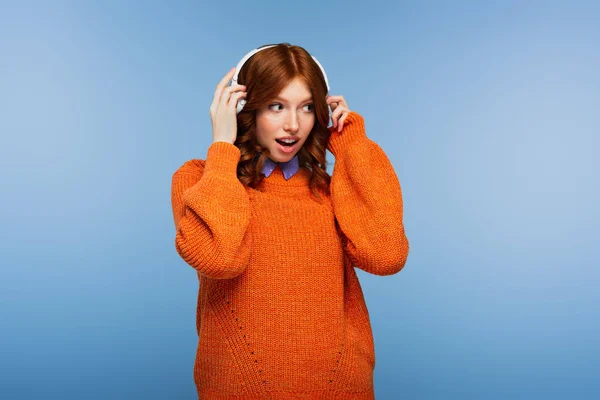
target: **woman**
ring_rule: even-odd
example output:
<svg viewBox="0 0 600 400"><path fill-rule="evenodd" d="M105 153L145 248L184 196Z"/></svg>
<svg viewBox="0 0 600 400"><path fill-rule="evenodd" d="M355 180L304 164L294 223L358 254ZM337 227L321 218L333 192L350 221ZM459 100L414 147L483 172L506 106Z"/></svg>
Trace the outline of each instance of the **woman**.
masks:
<svg viewBox="0 0 600 400"><path fill-rule="evenodd" d="M175 245L180 256L196 270L200 282L197 310L198 343L193 374L200 399L322 398L327 399L373 399L374 344L368 312L354 266L376 275L393 275L404 267L410 247L404 231L401 187L390 161L381 148L367 137L362 116L350 110L343 96L327 96L326 76L317 61L303 48L283 43L257 51L239 71L239 84L227 85L236 70L230 70L217 85L210 111L213 139L205 159L188 160L174 173L172 181L172 204L176 232ZM326 148L336 157L331 177L326 171ZM246 102L238 115L235 111L243 98ZM328 128L330 106L333 126Z"/></svg>

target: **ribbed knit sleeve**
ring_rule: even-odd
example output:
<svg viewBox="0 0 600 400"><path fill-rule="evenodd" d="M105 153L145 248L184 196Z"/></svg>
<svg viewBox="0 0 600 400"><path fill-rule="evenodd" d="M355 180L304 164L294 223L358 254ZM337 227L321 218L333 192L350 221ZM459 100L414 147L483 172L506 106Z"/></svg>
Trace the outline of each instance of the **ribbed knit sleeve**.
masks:
<svg viewBox="0 0 600 400"><path fill-rule="evenodd" d="M330 184L332 205L342 236L345 251L355 266L375 275L390 275L399 272L405 264L409 250L409 243L405 234L403 223L403 204L400 184L392 165L381 147L367 137L363 117L352 110L346 118L341 133L331 126L328 148L336 158Z"/></svg>
<svg viewBox="0 0 600 400"><path fill-rule="evenodd" d="M236 172L241 153L237 147L227 142L213 142L208 149L206 160L188 161L173 174L171 195L174 221L176 230L175 245L180 256L191 266L204 276L215 279L229 279L241 274L247 266L250 258L251 238L249 233L250 211L249 197L244 187L237 177Z"/></svg>

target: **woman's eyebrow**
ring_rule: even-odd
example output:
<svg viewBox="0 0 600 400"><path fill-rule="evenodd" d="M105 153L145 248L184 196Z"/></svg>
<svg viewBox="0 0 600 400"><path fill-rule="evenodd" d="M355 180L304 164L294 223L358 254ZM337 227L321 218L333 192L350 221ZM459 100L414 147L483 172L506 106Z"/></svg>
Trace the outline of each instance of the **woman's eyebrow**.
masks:
<svg viewBox="0 0 600 400"><path fill-rule="evenodd" d="M276 100L280 100L284 102L287 102L287 100L279 96L278 96L274 99ZM310 101L312 100L312 96L308 98L300 102L305 102Z"/></svg>

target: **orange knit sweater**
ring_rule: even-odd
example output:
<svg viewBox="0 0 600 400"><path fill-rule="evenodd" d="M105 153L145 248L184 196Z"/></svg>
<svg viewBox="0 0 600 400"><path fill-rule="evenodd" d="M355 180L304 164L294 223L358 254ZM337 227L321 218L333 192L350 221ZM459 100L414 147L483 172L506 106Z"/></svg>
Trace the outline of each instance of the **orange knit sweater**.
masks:
<svg viewBox="0 0 600 400"><path fill-rule="evenodd" d="M237 178L236 169L241 150L228 142L213 142L208 149L206 160L194 159L185 162L174 174L172 180L172 207L176 231L175 244L178 254L197 271L199 286L196 320L198 339L193 376L200 399L373 399L374 343L368 311L354 266L375 275L390 275L401 271L407 259L409 247L403 225L403 205L400 185L391 163L381 148L367 137L362 116L351 110L340 133L332 128L328 148L335 157L329 196L321 204L311 196L308 184L310 172L303 167L287 181L279 167L255 189L245 188Z"/></svg>

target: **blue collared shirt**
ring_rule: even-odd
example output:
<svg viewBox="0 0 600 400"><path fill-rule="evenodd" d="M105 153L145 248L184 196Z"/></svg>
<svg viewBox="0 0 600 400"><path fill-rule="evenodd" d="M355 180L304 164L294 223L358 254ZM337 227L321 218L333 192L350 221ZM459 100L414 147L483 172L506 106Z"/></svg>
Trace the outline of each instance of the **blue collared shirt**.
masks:
<svg viewBox="0 0 600 400"><path fill-rule="evenodd" d="M292 159L287 162L281 162L277 163L273 161L269 158L267 158L263 165L262 172L266 177L270 176L270 175L278 164L283 172L283 173L286 180L289 180L299 169L299 159L297 153Z"/></svg>

